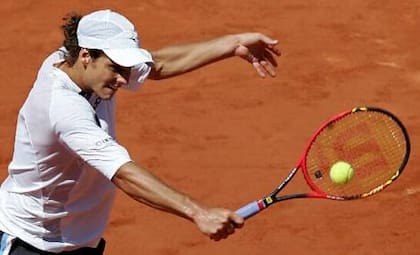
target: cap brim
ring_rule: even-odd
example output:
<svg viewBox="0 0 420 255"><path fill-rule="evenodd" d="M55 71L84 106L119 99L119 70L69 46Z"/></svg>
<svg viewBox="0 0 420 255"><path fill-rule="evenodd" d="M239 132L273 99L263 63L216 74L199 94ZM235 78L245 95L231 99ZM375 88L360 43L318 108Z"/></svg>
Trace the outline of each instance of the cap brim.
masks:
<svg viewBox="0 0 420 255"><path fill-rule="evenodd" d="M126 48L124 49L105 49L103 50L106 55L114 62L119 65L125 67L132 67L140 64L143 63L153 62L152 56L151 55L147 50L139 48Z"/></svg>

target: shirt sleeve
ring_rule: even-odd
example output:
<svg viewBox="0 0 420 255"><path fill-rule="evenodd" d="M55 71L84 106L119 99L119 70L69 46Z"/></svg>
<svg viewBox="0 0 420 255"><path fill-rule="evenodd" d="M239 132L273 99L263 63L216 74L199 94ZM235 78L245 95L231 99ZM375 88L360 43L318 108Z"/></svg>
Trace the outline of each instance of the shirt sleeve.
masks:
<svg viewBox="0 0 420 255"><path fill-rule="evenodd" d="M86 162L106 176L107 178L111 179L119 168L126 163L132 161L126 149L120 145L106 132L99 126L95 116L95 112L89 103L82 97L76 93L69 93L69 95L61 96L56 96L50 111L50 117L52 126L54 131L58 136L59 140L70 150L82 158Z"/></svg>
<svg viewBox="0 0 420 255"><path fill-rule="evenodd" d="M142 63L138 65L131 68L131 71L129 79L127 86L122 87L129 90L137 90L144 82L147 78L150 73L151 69L151 66L147 63Z"/></svg>

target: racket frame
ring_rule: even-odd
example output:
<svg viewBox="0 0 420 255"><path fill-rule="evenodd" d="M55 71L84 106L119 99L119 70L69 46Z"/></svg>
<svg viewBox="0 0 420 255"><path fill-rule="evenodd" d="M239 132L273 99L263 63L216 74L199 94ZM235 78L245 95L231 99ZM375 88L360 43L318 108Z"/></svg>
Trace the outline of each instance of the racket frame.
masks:
<svg viewBox="0 0 420 255"><path fill-rule="evenodd" d="M300 158L296 167L292 169L288 175L277 188L276 188L268 195L259 200L250 203L237 210L236 213L246 219L265 209L274 203L291 199L300 198L321 198L339 201L354 200L352 199L364 198L375 194L384 189L397 179L401 174L407 164L411 150L410 142L407 130L400 120L390 112L380 108L374 107L357 107L350 110L336 115L325 122L312 136L307 144L304 152ZM344 197L327 194L318 188L312 181L306 166L306 161L307 155L313 143L321 132L331 124L349 115L360 111L374 111L379 112L388 116L394 121L395 121L400 128L406 141L406 153L399 168L391 178L381 185L373 189L366 193L358 195ZM298 171L301 170L306 182L311 189L311 192L290 194L281 196L277 196L286 186L291 181Z"/></svg>

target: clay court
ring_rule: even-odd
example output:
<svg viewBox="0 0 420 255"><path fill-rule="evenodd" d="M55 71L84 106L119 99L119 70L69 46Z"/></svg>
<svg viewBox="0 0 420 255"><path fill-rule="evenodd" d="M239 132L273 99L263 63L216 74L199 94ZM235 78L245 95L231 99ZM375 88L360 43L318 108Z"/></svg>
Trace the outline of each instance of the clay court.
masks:
<svg viewBox="0 0 420 255"><path fill-rule="evenodd" d="M176 78L160 81L149 81L136 93L120 91L118 95L118 136L120 143L127 147L134 159L173 186L210 205L235 209L266 194L284 178L297 161L307 141L316 128L332 115L355 106L366 105L382 107L394 112L407 126L412 141L412 154L405 171L395 184L375 196L362 200L343 202L311 199L285 201L247 221L243 228L226 240L215 242L202 235L191 222L148 208L131 200L119 192L105 237L108 241L106 254L207 255L250 254L372 255L419 254L420 173L417 166L420 162L418 147L420 143L420 1L388 1L366 0L338 1L217 0L209 1L181 0L127 1L60 1L4 0L0 5L0 57L1 98L0 111L0 179L5 178L12 151L17 113L28 93L42 60L53 50L61 45L61 18L72 9L83 13L107 7L122 12L136 24L144 47L153 50L167 45L201 40L232 33L259 31L278 39L282 55L278 60L277 78L261 79L248 63L238 58L229 59ZM292 189L301 190L306 186L298 181Z"/></svg>

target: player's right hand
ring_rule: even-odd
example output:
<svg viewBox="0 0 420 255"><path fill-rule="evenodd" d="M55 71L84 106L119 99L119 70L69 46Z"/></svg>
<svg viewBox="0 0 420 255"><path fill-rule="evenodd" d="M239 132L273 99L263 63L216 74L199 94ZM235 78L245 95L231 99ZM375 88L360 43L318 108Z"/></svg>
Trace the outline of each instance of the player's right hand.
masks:
<svg viewBox="0 0 420 255"><path fill-rule="evenodd" d="M208 236L213 240L218 241L226 238L230 235L234 233L236 228L241 228L245 220L240 216L236 214L236 213L226 209L220 208L213 208L209 209L202 210L195 215L193 219L197 225L201 232Z"/></svg>

